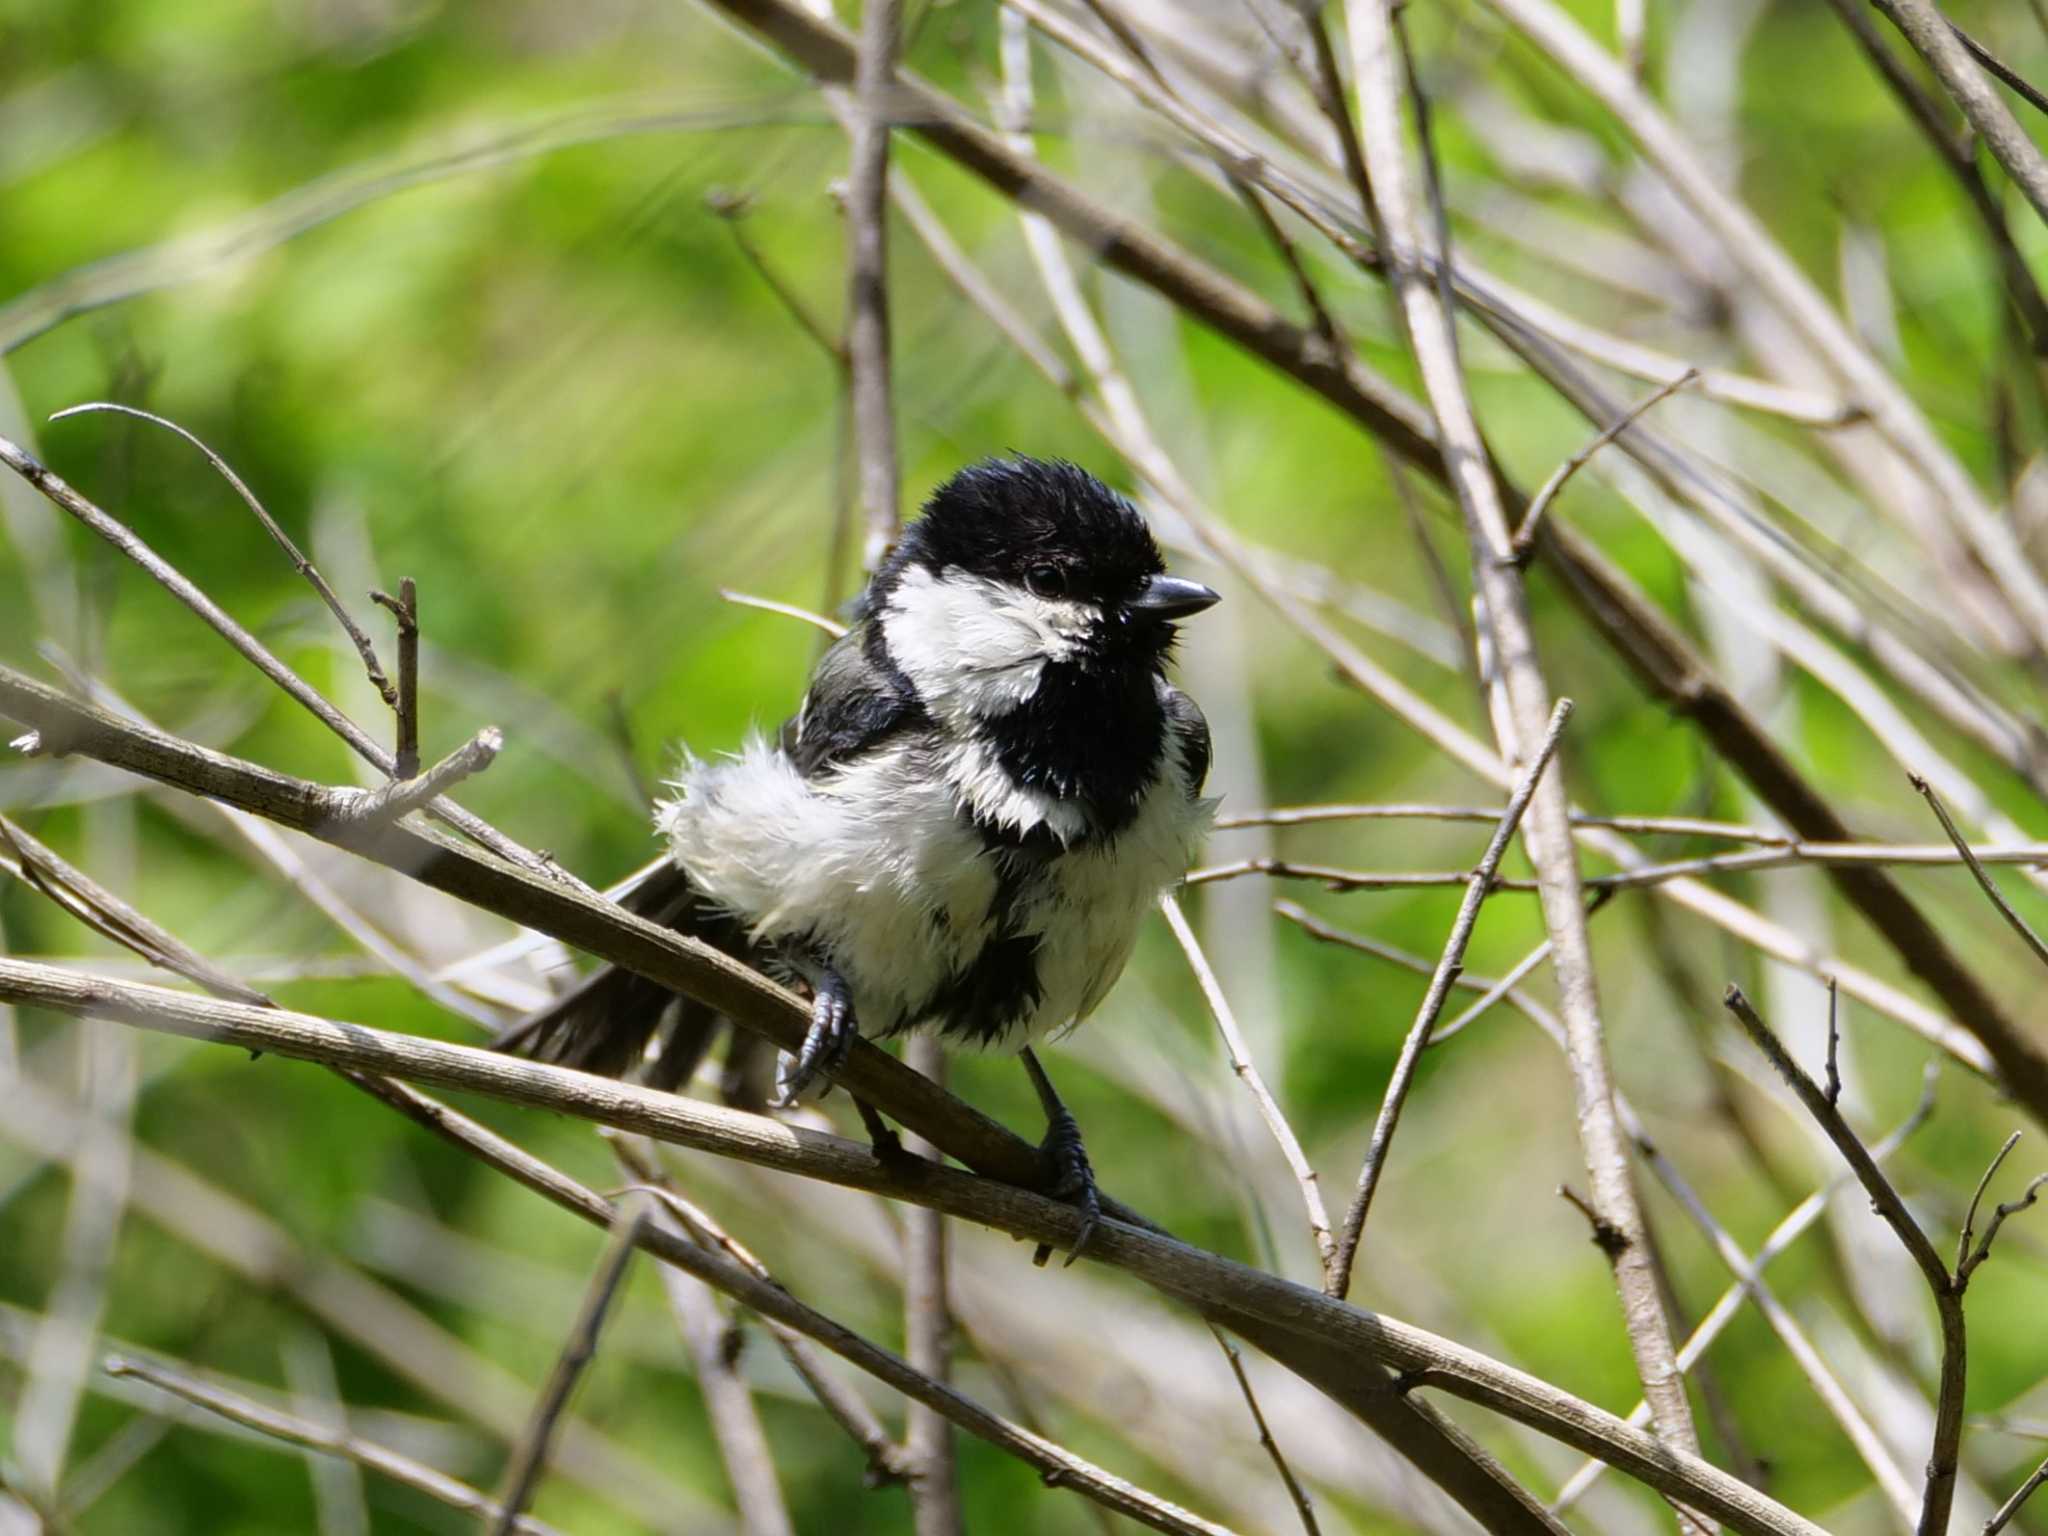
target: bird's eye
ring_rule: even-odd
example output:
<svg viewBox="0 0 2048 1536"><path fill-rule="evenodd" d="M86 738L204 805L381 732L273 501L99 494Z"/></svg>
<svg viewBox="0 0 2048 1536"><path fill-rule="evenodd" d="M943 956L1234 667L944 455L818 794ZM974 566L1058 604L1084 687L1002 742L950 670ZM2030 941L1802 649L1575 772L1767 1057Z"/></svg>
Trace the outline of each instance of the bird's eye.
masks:
<svg viewBox="0 0 2048 1536"><path fill-rule="evenodd" d="M1065 577L1058 567L1048 564L1033 566L1026 574L1026 583L1029 590L1037 596L1050 598L1062 595L1065 588Z"/></svg>

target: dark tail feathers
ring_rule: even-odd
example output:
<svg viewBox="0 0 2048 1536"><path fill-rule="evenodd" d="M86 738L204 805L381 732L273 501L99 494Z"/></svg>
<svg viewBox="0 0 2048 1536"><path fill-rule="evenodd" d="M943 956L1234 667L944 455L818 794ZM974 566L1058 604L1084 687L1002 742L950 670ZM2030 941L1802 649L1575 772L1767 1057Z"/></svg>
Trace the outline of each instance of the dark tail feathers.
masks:
<svg viewBox="0 0 2048 1536"><path fill-rule="evenodd" d="M608 1076L622 1077L641 1067L639 1078L649 1086L671 1092L689 1080L715 1040L724 1018L710 1007L632 973L606 964L584 977L558 999L507 1028L492 1048ZM743 958L745 938L729 916L711 909L681 870L665 864L620 901L637 915L702 939ZM648 1047L660 1035L660 1044L651 1061Z"/></svg>

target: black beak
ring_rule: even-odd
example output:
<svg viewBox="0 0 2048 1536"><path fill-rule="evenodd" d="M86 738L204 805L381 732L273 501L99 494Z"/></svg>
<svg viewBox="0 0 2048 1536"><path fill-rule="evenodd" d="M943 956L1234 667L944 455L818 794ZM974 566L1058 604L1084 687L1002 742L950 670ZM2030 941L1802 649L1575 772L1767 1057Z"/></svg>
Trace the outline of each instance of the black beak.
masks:
<svg viewBox="0 0 2048 1536"><path fill-rule="evenodd" d="M1219 600L1219 594L1203 584L1169 575L1151 577L1144 589L1128 604L1131 609L1159 619L1174 619L1188 616L1209 608Z"/></svg>

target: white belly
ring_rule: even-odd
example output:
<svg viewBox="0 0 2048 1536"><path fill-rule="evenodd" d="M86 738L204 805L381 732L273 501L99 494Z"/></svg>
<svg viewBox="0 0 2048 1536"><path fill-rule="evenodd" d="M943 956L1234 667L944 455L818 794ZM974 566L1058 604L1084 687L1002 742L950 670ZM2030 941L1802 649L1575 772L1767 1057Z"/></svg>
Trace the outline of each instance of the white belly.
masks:
<svg viewBox="0 0 2048 1536"><path fill-rule="evenodd" d="M1143 802L1134 821L1113 839L1058 854L1005 889L998 858L959 807L959 790L915 742L882 749L811 782L802 779L781 752L756 737L730 760L687 763L657 819L677 862L700 888L747 923L753 936L815 982L816 960L829 962L849 985L861 1031L874 1037L925 1021L930 1002L952 979L969 970L999 927L1036 938L1036 997L1003 1040L1016 1045L1091 1013L1121 972L1148 908L1184 875L1208 818L1210 803L1189 800L1177 761Z"/></svg>

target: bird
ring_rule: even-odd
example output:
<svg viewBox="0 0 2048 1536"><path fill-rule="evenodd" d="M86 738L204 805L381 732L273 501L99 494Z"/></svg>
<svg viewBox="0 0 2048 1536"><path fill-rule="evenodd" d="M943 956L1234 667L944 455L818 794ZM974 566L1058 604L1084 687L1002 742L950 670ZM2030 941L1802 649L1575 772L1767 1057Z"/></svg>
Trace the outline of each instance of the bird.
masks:
<svg viewBox="0 0 2048 1536"><path fill-rule="evenodd" d="M786 1106L826 1085L856 1039L935 1029L946 1044L1019 1050L1049 1122L1041 1151L1048 1191L1079 1206L1078 1255L1099 1218L1100 1199L1078 1127L1029 1047L1091 1014L1125 968L1146 913L1186 876L1217 804L1203 795L1212 749L1202 710L1167 678L1179 623L1219 601L1211 587L1167 573L1157 544L1134 503L1074 463L1012 455L975 462L938 485L849 609L850 627L820 656L797 714L772 738L755 732L731 755L706 760L688 753L653 817L667 860L624 900L638 913L695 935L812 995L803 1047L781 1058L777 1085ZM709 1009L626 972L603 969L510 1030L500 1047L673 1090L695 1071L717 1022Z"/></svg>

